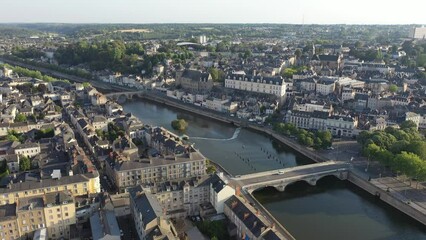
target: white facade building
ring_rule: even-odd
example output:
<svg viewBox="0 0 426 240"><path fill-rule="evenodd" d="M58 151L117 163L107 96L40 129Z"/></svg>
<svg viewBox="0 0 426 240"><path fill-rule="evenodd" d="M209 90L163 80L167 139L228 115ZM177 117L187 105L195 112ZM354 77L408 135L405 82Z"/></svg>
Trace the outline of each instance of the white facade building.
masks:
<svg viewBox="0 0 426 240"><path fill-rule="evenodd" d="M218 214L223 213L224 211L224 205L225 201L235 194L235 190L231 187L221 180L210 185L210 202L213 206Z"/></svg>
<svg viewBox="0 0 426 240"><path fill-rule="evenodd" d="M323 95L325 96L330 94L334 92L335 90L335 80L331 79L320 79L316 84L316 93L319 94Z"/></svg>
<svg viewBox="0 0 426 240"><path fill-rule="evenodd" d="M325 112L321 112L317 111L313 112L288 111L285 118L285 122L291 123L297 127L310 130L319 130L323 131L327 130L331 132L333 136L344 137L351 137L355 136L357 132L354 130L358 127L358 122L356 118L349 117L343 116L330 116Z"/></svg>
<svg viewBox="0 0 426 240"><path fill-rule="evenodd" d="M409 37L415 39L425 39L426 37L426 27L415 27L410 30Z"/></svg>
<svg viewBox="0 0 426 240"><path fill-rule="evenodd" d="M254 76L243 74L235 74L235 73L227 76L225 80L225 87L228 88L246 91L259 93L263 93L273 95L280 97L285 96L286 90L286 85L282 77L270 77Z"/></svg>
<svg viewBox="0 0 426 240"><path fill-rule="evenodd" d="M19 145L14 149L14 153L18 155L23 155L29 157L33 157L39 154L41 150L39 144L35 143L27 143Z"/></svg>

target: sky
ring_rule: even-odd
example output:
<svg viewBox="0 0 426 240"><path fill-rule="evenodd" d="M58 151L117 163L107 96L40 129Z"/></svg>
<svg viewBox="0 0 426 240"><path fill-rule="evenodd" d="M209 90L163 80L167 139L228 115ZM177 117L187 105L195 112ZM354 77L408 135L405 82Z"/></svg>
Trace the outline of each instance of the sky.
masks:
<svg viewBox="0 0 426 240"><path fill-rule="evenodd" d="M387 1L383 0L355 0L351 1L339 0L1 0L0 23L39 23L43 22L58 23L266 23L315 24L426 24L426 0Z"/></svg>

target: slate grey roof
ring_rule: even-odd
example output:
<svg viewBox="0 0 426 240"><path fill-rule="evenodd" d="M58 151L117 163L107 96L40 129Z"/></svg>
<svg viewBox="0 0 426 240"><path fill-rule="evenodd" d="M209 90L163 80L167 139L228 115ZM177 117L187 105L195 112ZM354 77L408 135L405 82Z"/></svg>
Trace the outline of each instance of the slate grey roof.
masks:
<svg viewBox="0 0 426 240"><path fill-rule="evenodd" d="M226 185L219 177L219 180L216 180L216 181L212 183L212 187L216 193L219 193Z"/></svg>
<svg viewBox="0 0 426 240"><path fill-rule="evenodd" d="M142 219L145 225L146 225L162 215L162 209L156 197L153 195L149 193L143 192L141 185L131 189L129 191L130 196L132 199L138 212L142 213Z"/></svg>
<svg viewBox="0 0 426 240"><path fill-rule="evenodd" d="M0 206L0 221L16 218L16 204L8 204Z"/></svg>
<svg viewBox="0 0 426 240"><path fill-rule="evenodd" d="M334 61L337 62L339 58L339 56L337 55L314 55L312 58L312 60L327 61L332 61L330 62Z"/></svg>
<svg viewBox="0 0 426 240"><path fill-rule="evenodd" d="M88 122L83 118L81 119L80 120L79 118L78 123L81 127L83 130L87 125L88 127Z"/></svg>
<svg viewBox="0 0 426 240"><path fill-rule="evenodd" d="M19 149L34 148L38 147L40 146L36 143L23 143L25 144L21 144L15 147L15 149Z"/></svg>
<svg viewBox="0 0 426 240"><path fill-rule="evenodd" d="M273 230L269 230L261 237L265 240L281 240L284 238L279 237L276 232L273 231Z"/></svg>
<svg viewBox="0 0 426 240"><path fill-rule="evenodd" d="M57 186L70 184L88 181L91 178L99 177L99 176L98 172L92 172L94 173L79 174L77 175L61 177L60 179L42 179L44 180L38 182L30 181L14 183L9 186L11 187L5 188L0 188L0 194L6 193L10 193L29 190L46 188L49 187L55 187Z"/></svg>
<svg viewBox="0 0 426 240"><path fill-rule="evenodd" d="M283 81L284 81L282 77L271 77L255 76L244 74L229 74L227 78L229 79L243 81L251 82L253 79L253 82L259 82L257 81L264 83L277 85L282 85Z"/></svg>
<svg viewBox="0 0 426 240"><path fill-rule="evenodd" d="M209 77L210 74L208 73L204 73L200 71L196 70L187 69L182 73L182 77L185 78L191 79L193 81L198 81L196 82L203 81L207 81Z"/></svg>
<svg viewBox="0 0 426 240"><path fill-rule="evenodd" d="M267 227L258 216L257 216L243 203L234 195L227 200L225 201L225 205L229 207L234 214L242 221L247 228L248 229L252 232L254 236L258 237L262 234L262 230L267 228L265 227Z"/></svg>
<svg viewBox="0 0 426 240"><path fill-rule="evenodd" d="M64 203L65 202L72 203L74 198L72 196L70 192L66 191L59 191L61 192L46 193L45 196L45 203L46 205L50 204L55 205L60 205Z"/></svg>
<svg viewBox="0 0 426 240"><path fill-rule="evenodd" d="M5 150L12 148L14 148L19 145L19 142L14 141L10 141L6 140L7 141L0 141L0 149L7 149Z"/></svg>
<svg viewBox="0 0 426 240"><path fill-rule="evenodd" d="M19 198L18 203L18 212L21 211L25 211L30 210L30 208L34 209L35 208L43 208L44 206L44 204L43 197L38 196L36 197L31 197L23 198Z"/></svg>

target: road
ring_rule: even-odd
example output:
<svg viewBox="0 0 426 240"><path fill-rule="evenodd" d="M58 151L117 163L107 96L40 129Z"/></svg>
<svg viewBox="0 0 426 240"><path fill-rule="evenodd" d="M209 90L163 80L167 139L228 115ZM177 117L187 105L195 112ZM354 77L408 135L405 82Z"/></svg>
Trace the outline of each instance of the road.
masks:
<svg viewBox="0 0 426 240"><path fill-rule="evenodd" d="M253 184L278 180L282 180L302 176L316 174L327 172L335 171L339 169L348 169L348 164L340 162L328 162L326 163L314 164L295 167L293 168L288 168L281 170L282 174L278 174L278 170L274 171L269 171L264 174L257 175L255 174L251 177L242 176L239 178L234 178L240 185L242 187Z"/></svg>

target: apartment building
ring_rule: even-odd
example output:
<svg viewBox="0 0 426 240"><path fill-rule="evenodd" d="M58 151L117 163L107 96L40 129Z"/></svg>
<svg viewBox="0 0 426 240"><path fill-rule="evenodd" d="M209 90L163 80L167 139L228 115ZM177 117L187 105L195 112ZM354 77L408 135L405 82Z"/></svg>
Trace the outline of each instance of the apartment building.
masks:
<svg viewBox="0 0 426 240"><path fill-rule="evenodd" d="M92 173L81 174L70 176L65 176L58 179L43 179L36 181L30 181L14 183L9 184L6 188L0 188L0 205L12 204L17 202L21 198L42 196L48 193L62 191L70 191L73 196L79 196L89 194L100 193L100 186L99 175L97 171L96 171Z"/></svg>
<svg viewBox="0 0 426 240"><path fill-rule="evenodd" d="M15 239L19 238L20 235L19 228L17 220L16 208L16 204L6 204L8 205L4 205L0 206L0 239Z"/></svg>
<svg viewBox="0 0 426 240"><path fill-rule="evenodd" d="M29 237L33 236L36 231L41 230L47 230L47 238L52 239L69 238L70 231L69 226L76 223L74 199L70 191L60 191L62 192L50 193L39 196L27 197L19 198L18 203L4 205L0 206L0 235L1 239L17 239L24 236Z"/></svg>
<svg viewBox="0 0 426 240"><path fill-rule="evenodd" d="M41 150L40 147L41 146L37 143L25 143L19 145L14 149L14 153L17 155L23 155L31 158L39 154Z"/></svg>
<svg viewBox="0 0 426 240"><path fill-rule="evenodd" d="M176 84L182 87L183 89L188 90L194 92L207 92L211 90L213 86L213 80L210 74L208 73L204 73L197 70L187 69L183 71L178 71L176 74Z"/></svg>
<svg viewBox="0 0 426 240"><path fill-rule="evenodd" d="M236 239L266 240L285 239L285 237L283 236L272 227L272 224L267 221L262 215L245 201L241 198L234 195L227 200L224 204L224 213L235 226L236 230Z"/></svg>
<svg viewBox="0 0 426 240"><path fill-rule="evenodd" d="M74 199L70 191L61 191L60 192L50 193L44 195L44 213L46 224L48 236L50 238L56 239L59 238L69 238L70 232L69 226L76 223L76 212Z"/></svg>
<svg viewBox="0 0 426 240"><path fill-rule="evenodd" d="M163 211L157 199L153 194L144 192L141 186L130 189L130 207L131 213L135 223L136 229L138 235L140 240L155 239L162 239L177 240L177 233L173 226L165 216Z"/></svg>
<svg viewBox="0 0 426 240"><path fill-rule="evenodd" d="M16 211L17 215L17 219L18 225L20 232L20 236L27 235L31 235L35 231L46 227L45 221L44 210L44 205L43 196L37 196L35 197L29 197L19 198Z"/></svg>
<svg viewBox="0 0 426 240"><path fill-rule="evenodd" d="M107 158L106 172L113 181L118 189L122 192L124 192L126 188L135 186L140 184L157 183L173 180L205 175L206 163L205 157L199 152L192 148L190 151L185 153L165 156L150 157L149 159L140 159L136 161L130 161Z"/></svg>
<svg viewBox="0 0 426 240"><path fill-rule="evenodd" d="M199 178L195 178L179 181L173 181L162 183L148 189L144 187L144 191L152 193L166 212L166 215L171 218L183 218L187 216L197 215L200 214L200 204L209 202L209 183L210 177L206 176Z"/></svg>
<svg viewBox="0 0 426 240"><path fill-rule="evenodd" d="M329 116L329 113L325 112L316 111L312 112L298 111L288 111L285 117L285 122L294 124L296 127L311 130L319 130L323 131L327 130L331 132L333 136L346 137L354 137L357 133L356 129L358 125L358 119L348 116Z"/></svg>
<svg viewBox="0 0 426 240"><path fill-rule="evenodd" d="M247 75L244 73L232 73L227 76L225 80L225 87L227 88L258 93L261 93L273 95L280 97L285 96L286 92L286 84L282 77L271 77L255 76Z"/></svg>
<svg viewBox="0 0 426 240"><path fill-rule="evenodd" d="M219 213L223 213L223 203L229 196L234 194L235 190L228 186L227 186L221 178L221 174L214 174L213 176L205 175L200 177L196 177L184 180L174 181L170 181L159 184L151 185L141 185L144 191L154 194L160 204L165 211L166 217L175 218L183 218L189 216L198 215L202 213L202 206L207 206L210 202L213 212Z"/></svg>
<svg viewBox="0 0 426 240"><path fill-rule="evenodd" d="M224 182L222 179L218 179L218 180L211 183L210 186L210 202L213 206L215 209L217 213L223 213L224 209L224 205L225 201L235 194L235 190Z"/></svg>

